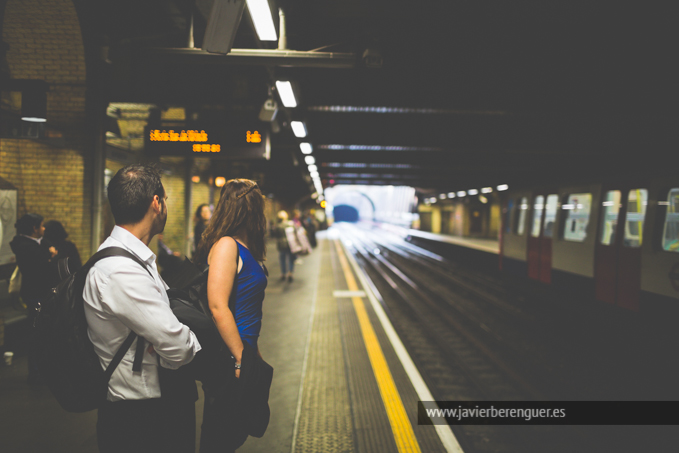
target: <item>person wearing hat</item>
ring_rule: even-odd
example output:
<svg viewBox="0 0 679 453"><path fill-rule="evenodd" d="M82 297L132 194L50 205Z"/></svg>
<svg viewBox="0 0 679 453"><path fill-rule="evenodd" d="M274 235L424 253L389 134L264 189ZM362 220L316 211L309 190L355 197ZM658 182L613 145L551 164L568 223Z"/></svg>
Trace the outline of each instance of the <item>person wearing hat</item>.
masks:
<svg viewBox="0 0 679 453"><path fill-rule="evenodd" d="M22 276L22 282L20 294L29 311L29 326L33 325L33 320L37 314L37 308L49 297L52 288L56 286L59 280L56 263L53 259L58 253L56 248L42 241L45 229L42 216L32 213L28 213L21 217L15 224L17 234L9 244L16 257L16 261ZM32 333L29 337L28 366L28 383L33 384L40 383L40 377L35 358L36 354Z"/></svg>

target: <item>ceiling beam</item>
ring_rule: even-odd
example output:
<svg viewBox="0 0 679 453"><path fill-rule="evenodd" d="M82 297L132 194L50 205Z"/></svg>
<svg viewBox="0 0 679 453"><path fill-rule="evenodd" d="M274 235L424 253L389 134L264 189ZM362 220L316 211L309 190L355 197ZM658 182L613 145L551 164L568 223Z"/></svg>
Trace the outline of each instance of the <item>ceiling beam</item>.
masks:
<svg viewBox="0 0 679 453"><path fill-rule="evenodd" d="M201 49L193 48L160 48L156 47L141 50L148 56L173 57L186 64L216 64L249 65L288 67L346 68L348 69L356 67L357 56L353 53L320 52L267 49L233 49L227 54L210 53Z"/></svg>

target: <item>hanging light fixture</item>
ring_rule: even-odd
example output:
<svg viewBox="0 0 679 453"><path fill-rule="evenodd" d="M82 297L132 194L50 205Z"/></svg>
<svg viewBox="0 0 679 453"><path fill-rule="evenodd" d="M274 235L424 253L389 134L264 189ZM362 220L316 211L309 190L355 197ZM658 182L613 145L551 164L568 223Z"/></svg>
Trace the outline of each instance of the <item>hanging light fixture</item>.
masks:
<svg viewBox="0 0 679 453"><path fill-rule="evenodd" d="M26 90L22 91L21 104L21 120L29 122L46 122L46 91L37 89L39 90Z"/></svg>

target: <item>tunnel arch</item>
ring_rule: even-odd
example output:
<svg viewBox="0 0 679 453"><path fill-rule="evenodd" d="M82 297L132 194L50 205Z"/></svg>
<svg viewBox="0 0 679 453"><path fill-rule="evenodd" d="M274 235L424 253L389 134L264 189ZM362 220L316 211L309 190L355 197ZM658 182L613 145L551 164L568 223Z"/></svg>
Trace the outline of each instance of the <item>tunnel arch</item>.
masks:
<svg viewBox="0 0 679 453"><path fill-rule="evenodd" d="M340 199L344 196L353 194L357 194L361 196L368 201L370 205L372 210L372 214L370 220L374 221L376 218L376 207L374 202L370 196L359 190L355 189L351 189L342 192L336 195L333 201L333 205L336 207L345 206L350 206L354 208L357 212L359 221L361 217L360 214L360 210L354 206L350 204L344 203L336 203L335 200ZM334 208L333 210L333 217L334 215Z"/></svg>

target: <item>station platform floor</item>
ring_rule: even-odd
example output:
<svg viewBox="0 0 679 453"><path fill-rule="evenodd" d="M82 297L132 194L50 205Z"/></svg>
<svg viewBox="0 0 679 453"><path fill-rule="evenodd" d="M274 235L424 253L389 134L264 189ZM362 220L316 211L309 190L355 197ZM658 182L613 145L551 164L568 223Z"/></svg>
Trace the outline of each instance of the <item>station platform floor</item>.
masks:
<svg viewBox="0 0 679 453"><path fill-rule="evenodd" d="M299 258L292 282L282 281L275 243L268 243L268 261L269 279L264 303L262 328L259 344L263 358L275 368L270 395L271 420L263 438L249 438L238 452L446 452L461 451L448 426L417 425L417 400L426 399L426 388L417 378L419 374L389 324L383 324L386 317L370 292L356 264L331 231L318 233L318 245L311 254ZM46 387L27 385L27 361L25 355L17 354L11 366L0 366L0 450L4 453L94 453L98 451L95 438L96 411L82 414L67 413L60 408ZM198 384L200 398L196 405L198 440L202 419L203 396Z"/></svg>

